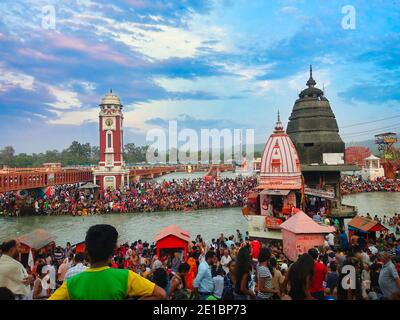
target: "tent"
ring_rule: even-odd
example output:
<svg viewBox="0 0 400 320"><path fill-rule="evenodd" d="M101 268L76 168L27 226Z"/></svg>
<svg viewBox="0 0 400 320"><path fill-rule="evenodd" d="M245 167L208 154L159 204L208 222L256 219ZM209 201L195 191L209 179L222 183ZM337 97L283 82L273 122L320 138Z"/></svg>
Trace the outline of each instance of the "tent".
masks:
<svg viewBox="0 0 400 320"><path fill-rule="evenodd" d="M297 213L280 225L282 231L283 245L283 251L290 261L296 261L301 254L308 252L310 248L323 246L325 240L324 235L336 231L335 227L329 226L324 226L317 223L315 221L302 211L297 212Z"/></svg>
<svg viewBox="0 0 400 320"><path fill-rule="evenodd" d="M171 253L174 251L183 251L184 254L182 259L186 261L187 253L187 247L190 241L190 236L188 231L182 229L176 225L171 225L163 229L158 232L155 237L157 256L161 259L160 251L167 251Z"/></svg>
<svg viewBox="0 0 400 320"><path fill-rule="evenodd" d="M28 260L29 251L32 251L33 259L36 254L41 253L53 252L55 247L55 241L57 237L53 234L49 233L43 229L37 229L16 239L21 243L21 259L23 264L26 265Z"/></svg>
<svg viewBox="0 0 400 320"><path fill-rule="evenodd" d="M349 236L350 239L353 234L361 235L365 236L368 242L368 238L371 238L375 239L376 237L376 232L379 231L385 231L389 230L378 221L372 220L365 217L357 216L348 222Z"/></svg>

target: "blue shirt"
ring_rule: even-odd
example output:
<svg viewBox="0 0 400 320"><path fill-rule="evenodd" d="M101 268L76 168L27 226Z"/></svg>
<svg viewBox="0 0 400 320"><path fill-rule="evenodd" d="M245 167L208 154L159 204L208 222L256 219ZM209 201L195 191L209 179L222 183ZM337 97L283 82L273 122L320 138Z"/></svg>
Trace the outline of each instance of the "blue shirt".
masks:
<svg viewBox="0 0 400 320"><path fill-rule="evenodd" d="M197 275L193 283L194 288L198 288L199 293L212 293L214 288L214 285L211 272L211 267L206 261L202 261L199 266Z"/></svg>
<svg viewBox="0 0 400 320"><path fill-rule="evenodd" d="M227 245L228 249L231 249L231 246L235 244L234 243L232 240L229 240L224 243Z"/></svg>
<svg viewBox="0 0 400 320"><path fill-rule="evenodd" d="M385 297L390 299L391 295L399 291L400 291L400 290L397 286L396 281L399 277L399 276L396 269L394 265L391 261L390 261L383 265L381 270L379 274L379 286L384 296Z"/></svg>

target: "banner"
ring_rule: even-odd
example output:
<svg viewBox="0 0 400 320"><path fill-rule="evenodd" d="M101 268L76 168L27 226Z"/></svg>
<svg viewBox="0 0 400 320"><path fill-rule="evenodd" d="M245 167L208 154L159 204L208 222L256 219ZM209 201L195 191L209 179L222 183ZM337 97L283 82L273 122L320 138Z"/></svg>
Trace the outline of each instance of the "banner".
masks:
<svg viewBox="0 0 400 320"><path fill-rule="evenodd" d="M305 194L314 196L323 198L334 199L335 197L335 193L330 191L324 191L326 190L308 188L304 188L304 192Z"/></svg>

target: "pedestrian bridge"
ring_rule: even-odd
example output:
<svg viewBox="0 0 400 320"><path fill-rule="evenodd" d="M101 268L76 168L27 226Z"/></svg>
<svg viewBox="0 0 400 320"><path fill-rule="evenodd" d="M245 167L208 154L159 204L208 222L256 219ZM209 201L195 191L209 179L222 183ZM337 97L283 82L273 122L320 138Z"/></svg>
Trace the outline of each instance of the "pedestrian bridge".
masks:
<svg viewBox="0 0 400 320"><path fill-rule="evenodd" d="M0 193L30 189L42 188L50 186L66 184L71 184L83 182L93 182L93 173L94 167L76 167L74 168L12 168L0 170ZM157 166L135 167L130 167L130 181L137 181L140 179L150 179L174 172L195 172L202 171L206 172L210 169L210 165L200 164L188 165L176 164L178 165ZM217 164L219 165L211 165L218 167L221 172L226 171L233 171L234 167L231 165Z"/></svg>

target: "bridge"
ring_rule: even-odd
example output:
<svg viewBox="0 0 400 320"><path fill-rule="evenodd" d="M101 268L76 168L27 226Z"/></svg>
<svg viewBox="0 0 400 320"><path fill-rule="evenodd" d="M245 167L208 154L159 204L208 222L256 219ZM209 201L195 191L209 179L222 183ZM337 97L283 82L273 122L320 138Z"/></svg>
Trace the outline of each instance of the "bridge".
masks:
<svg viewBox="0 0 400 320"><path fill-rule="evenodd" d="M56 185L80 183L81 182L93 182L93 171L94 167L77 167L73 168L13 168L0 170L0 193L30 189L42 188ZM210 165L202 164L185 165L181 164L176 165L160 166L154 166L130 167L130 181L138 181L141 179L150 179L174 172L206 172L210 169ZM220 164L211 166L218 167L221 172L234 170L234 165L228 165Z"/></svg>

